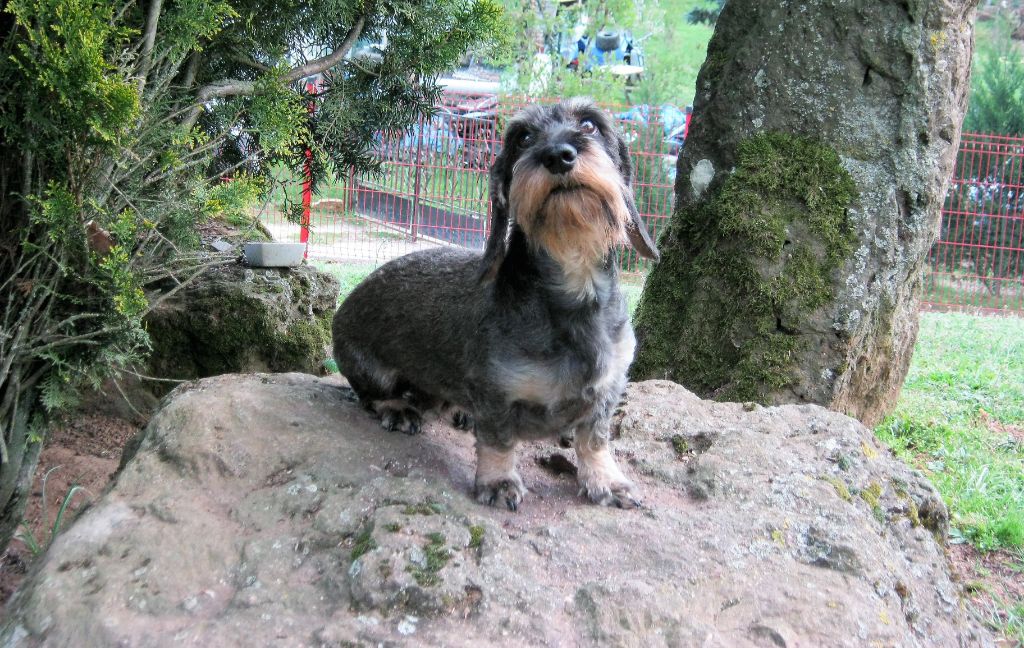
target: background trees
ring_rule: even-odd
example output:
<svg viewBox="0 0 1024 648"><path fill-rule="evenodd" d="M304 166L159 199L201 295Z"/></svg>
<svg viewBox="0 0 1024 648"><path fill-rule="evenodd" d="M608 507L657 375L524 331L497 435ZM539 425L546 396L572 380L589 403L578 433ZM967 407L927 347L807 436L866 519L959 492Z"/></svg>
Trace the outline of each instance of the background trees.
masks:
<svg viewBox="0 0 1024 648"><path fill-rule="evenodd" d="M964 122L964 131L1009 135L1024 135L1024 49L1021 42L1013 38L1014 33L1024 29L1024 14L1006 13L996 13L984 29L984 38L979 38L973 66L970 103Z"/></svg>
<svg viewBox="0 0 1024 648"><path fill-rule="evenodd" d="M271 170L278 165L300 163L311 149L314 182L327 174L372 169L375 162L367 153L377 129L401 129L430 110L439 91L433 80L471 48L495 44L503 33L501 7L490 0L275 2L196 0L107 3L96 0L9 0L0 14L0 459L0 547L5 546L17 526L50 414L73 401L79 385L95 382L146 352L149 343L141 319L159 296L146 295L146 285L169 276L180 284L224 259L194 252L197 225L212 214L243 210L268 190ZM369 59L345 58L360 39L381 44L377 55ZM303 78L323 74L316 96L308 94ZM225 173L235 173L235 181L224 185L216 180Z"/></svg>
<svg viewBox="0 0 1024 648"><path fill-rule="evenodd" d="M706 1L696 5L687 13L687 20L692 23L699 24L709 24L713 25L717 20L725 3L726 0L715 0L711 1Z"/></svg>
<svg viewBox="0 0 1024 648"><path fill-rule="evenodd" d="M977 46L973 64L969 106L964 122L964 131L1008 135L1024 135L1024 2L994 2L986 1L979 17Z"/></svg>
<svg viewBox="0 0 1024 648"><path fill-rule="evenodd" d="M489 61L502 69L503 82L514 91L537 95L560 96L586 95L607 103L661 104L669 103L682 107L692 103L695 79L703 59L712 28L704 24L687 24L686 15L693 7L693 0L596 0L573 4L548 0L524 2L517 0L503 0L512 28L511 43L504 55ZM582 27L592 37L601 29L628 31L644 54L642 77L627 85L622 77L614 75L606 67L583 71L569 69L559 54L560 48L574 46Z"/></svg>

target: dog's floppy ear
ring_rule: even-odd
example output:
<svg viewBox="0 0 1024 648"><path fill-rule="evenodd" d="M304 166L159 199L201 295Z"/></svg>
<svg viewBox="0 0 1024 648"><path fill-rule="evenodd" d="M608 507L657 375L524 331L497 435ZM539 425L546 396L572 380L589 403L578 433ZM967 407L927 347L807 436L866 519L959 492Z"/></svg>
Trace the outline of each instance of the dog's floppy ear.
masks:
<svg viewBox="0 0 1024 648"><path fill-rule="evenodd" d="M503 183L504 170L506 156L504 151L496 159L492 165L490 171L489 187L491 210L490 234L487 240L480 268L479 281L488 281L494 279L508 251L509 224L509 211L508 200Z"/></svg>
<svg viewBox="0 0 1024 648"><path fill-rule="evenodd" d="M660 255L637 209L632 188L632 166L627 143L624 138L618 137L619 168L623 179L623 198L630 215L630 221L627 225L626 230L627 236L631 245L642 257L656 261L660 261Z"/></svg>

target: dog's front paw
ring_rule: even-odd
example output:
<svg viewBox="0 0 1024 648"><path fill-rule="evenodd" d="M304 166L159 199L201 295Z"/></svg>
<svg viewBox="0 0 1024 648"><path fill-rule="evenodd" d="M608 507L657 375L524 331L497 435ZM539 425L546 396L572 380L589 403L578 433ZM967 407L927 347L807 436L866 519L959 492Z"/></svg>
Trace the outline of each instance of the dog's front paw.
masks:
<svg viewBox="0 0 1024 648"><path fill-rule="evenodd" d="M419 412L409 406L396 407L389 405L377 405L375 408L380 417L381 426L386 429L393 432L401 432L405 434L412 435L418 434L421 430L422 418Z"/></svg>
<svg viewBox="0 0 1024 648"><path fill-rule="evenodd" d="M604 506L614 506L625 509L640 507L640 498L633 484L622 472L618 466L611 451L606 442L577 433L575 441L577 454L580 461L577 477L581 495L587 496L592 502Z"/></svg>
<svg viewBox="0 0 1024 648"><path fill-rule="evenodd" d="M499 479L486 483L476 483L476 500L482 504L493 506L505 505L509 510L516 511L523 500L527 491L520 476L516 472Z"/></svg>
<svg viewBox="0 0 1024 648"><path fill-rule="evenodd" d="M629 509L641 506L641 500L636 488L629 480L615 481L607 481L591 478L580 480L580 495L584 495L594 503L603 506L613 506L624 509Z"/></svg>

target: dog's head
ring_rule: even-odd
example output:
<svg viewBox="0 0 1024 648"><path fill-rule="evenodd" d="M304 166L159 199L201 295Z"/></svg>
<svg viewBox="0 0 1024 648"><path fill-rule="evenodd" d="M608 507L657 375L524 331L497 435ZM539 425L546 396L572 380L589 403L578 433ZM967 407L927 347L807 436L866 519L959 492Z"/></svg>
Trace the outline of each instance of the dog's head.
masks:
<svg viewBox="0 0 1024 648"><path fill-rule="evenodd" d="M573 273L601 264L615 244L628 242L645 258L658 260L659 254L636 208L631 185L632 169L626 142L618 135L610 115L585 99L573 99L547 106L531 106L511 119L506 126L502 151L490 169L492 221L482 266L482 278L493 278L505 257L514 227L520 228L532 245L541 247L567 271Z"/></svg>

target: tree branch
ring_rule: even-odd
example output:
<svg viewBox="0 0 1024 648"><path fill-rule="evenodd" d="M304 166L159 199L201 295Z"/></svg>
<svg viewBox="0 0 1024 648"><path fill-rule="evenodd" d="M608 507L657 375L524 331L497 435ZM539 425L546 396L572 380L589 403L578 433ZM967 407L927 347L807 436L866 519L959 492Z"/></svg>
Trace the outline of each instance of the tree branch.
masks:
<svg viewBox="0 0 1024 648"><path fill-rule="evenodd" d="M305 77L320 73L340 63L351 49L361 34L365 23L365 16L360 16L352 27L339 47L330 54L297 67L285 74L282 80L286 83L290 83Z"/></svg>
<svg viewBox="0 0 1024 648"><path fill-rule="evenodd" d="M255 82L235 79L225 79L207 85L200 89L197 94L198 101L202 103L210 99L224 97L251 94L255 91Z"/></svg>
<svg viewBox="0 0 1024 648"><path fill-rule="evenodd" d="M280 77L280 83L289 84L305 77L320 73L340 63L351 49L361 34L366 22L365 16L360 16L348 32L339 47L327 55L291 69ZM191 129L195 124L203 108L202 104L211 99L251 94L255 91L255 82L236 79L223 79L203 86L196 94L197 102L183 124L187 128Z"/></svg>
<svg viewBox="0 0 1024 648"><path fill-rule="evenodd" d="M162 0L151 0L149 6L143 38L139 69L138 91L141 98L151 66L152 52L154 47L161 8Z"/></svg>
<svg viewBox="0 0 1024 648"><path fill-rule="evenodd" d="M195 50L189 55L181 85L184 88L190 88L195 81L197 75L200 59L200 55L199 51Z"/></svg>
<svg viewBox="0 0 1024 648"><path fill-rule="evenodd" d="M272 67L257 61L240 53L231 53L226 57L230 60L235 62L264 72L268 72L272 70Z"/></svg>

